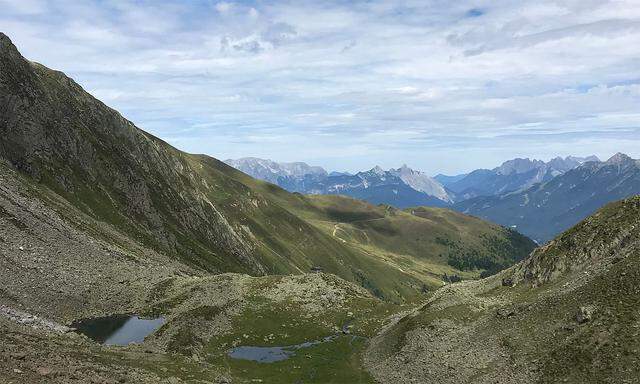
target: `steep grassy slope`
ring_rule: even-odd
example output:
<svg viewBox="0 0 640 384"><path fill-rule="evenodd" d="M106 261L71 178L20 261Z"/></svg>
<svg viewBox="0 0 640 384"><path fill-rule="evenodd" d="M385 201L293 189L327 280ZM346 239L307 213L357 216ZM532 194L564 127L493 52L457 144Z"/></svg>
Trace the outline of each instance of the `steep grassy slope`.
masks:
<svg viewBox="0 0 640 384"><path fill-rule="evenodd" d="M65 75L24 59L5 35L0 35L0 154L10 165L37 182L40 187L58 195L91 219L108 224L115 230L147 248L177 260L195 269L212 272L241 272L256 275L308 272L314 265L366 287L381 297L393 300L403 300L417 295L424 284L438 284L430 275L434 270L407 271L387 263L377 252L345 243L328 231L299 217L300 212L321 211L313 202L265 183L261 183L208 156L187 154L146 133L90 95ZM478 241L462 245L475 252ZM503 232L492 226L495 237L503 237ZM457 271L440 262L450 274ZM437 260L437 256L423 254L419 256Z"/></svg>
<svg viewBox="0 0 640 384"><path fill-rule="evenodd" d="M389 327L372 342L366 361L372 373L381 382L404 382L408 381L450 383L559 383L635 383L640 377L639 360L640 342L640 289L637 283L640 278L640 196L609 205L534 253L530 258L499 274L485 280L455 284L439 290L418 310Z"/></svg>

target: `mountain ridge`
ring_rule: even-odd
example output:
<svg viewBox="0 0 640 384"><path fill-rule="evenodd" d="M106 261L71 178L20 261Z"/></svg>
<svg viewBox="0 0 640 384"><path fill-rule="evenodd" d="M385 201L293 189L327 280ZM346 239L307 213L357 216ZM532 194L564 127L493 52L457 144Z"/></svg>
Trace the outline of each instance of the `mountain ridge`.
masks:
<svg viewBox="0 0 640 384"><path fill-rule="evenodd" d="M525 158L517 158L506 161L491 170L481 169L454 178L438 175L444 184L406 166L386 171L379 166L353 175L338 175L327 178L322 181L314 180L295 190L302 193L319 194L341 194L368 201L373 204L389 204L403 209L418 206L450 207L455 210L520 230L541 244L575 224L608 202L627 197L640 191L632 185L635 179L632 168L638 162L621 152L602 162L595 156L579 157L573 156L555 157L547 161ZM545 210L548 198L539 190L549 188L567 188L572 185L582 185L581 189L566 190L561 197L553 195L553 210ZM601 175L603 179L598 183L582 183L590 177L588 173L606 172L600 170L604 167L613 167L609 175ZM576 176L575 169L581 169L582 176ZM608 190L619 188L617 193ZM287 190L286 185L279 183Z"/></svg>
<svg viewBox="0 0 640 384"><path fill-rule="evenodd" d="M312 167L305 163L280 163L265 159L251 158L243 158L235 160L229 159L226 163L256 178L273 183L289 191L310 194L341 194L366 200L374 204L389 204L401 208L420 205L441 206L451 204L453 200L446 189L436 180L421 172L412 169L405 165L396 169L384 170L380 166L376 166L369 170L351 174L340 172L333 172L329 173L321 167ZM308 170L296 174L290 173L285 169L292 164L301 164L300 169Z"/></svg>
<svg viewBox="0 0 640 384"><path fill-rule="evenodd" d="M503 162L500 166L492 169L479 169L471 172L462 178L445 183L444 186L456 194L456 202L480 196L492 196L526 189L537 183L544 182L564 173L586 162L600 162L596 156L580 157L568 156L564 158L558 156L547 161L525 158L517 158Z"/></svg>
<svg viewBox="0 0 640 384"><path fill-rule="evenodd" d="M571 156L562 157L558 156L547 161L525 158L513 158L492 169L478 169L466 174L451 176L441 174L431 177L422 172L412 169L405 164L396 169L392 168L387 171L378 166L366 171L361 171L354 174L339 172L328 172L321 167L313 167L303 162L297 163L280 163L271 160L255 158L228 159L226 163L254 177L276 184L290 191L308 194L331 194L342 193L348 196L364 199L375 204L380 203L389 204L402 208L419 205L445 206L480 196L492 196L525 189L537 183L547 181L586 162L600 162L596 156L579 157ZM385 180L371 181L367 179L385 177L388 181L387 189L379 194L373 193L365 193L365 189L374 184L378 189L382 188ZM426 195L421 198L415 193L405 189L406 199L391 195L401 193L398 189L392 187L400 184L404 184L415 191ZM298 164L300 172L294 173L286 170L294 164ZM394 180L392 176L400 178L401 182Z"/></svg>
<svg viewBox="0 0 640 384"><path fill-rule="evenodd" d="M526 190L512 192L497 196L479 197L457 203L452 207L462 212L487 219L507 226L514 227L541 243L543 243L582 220L607 203L640 193L640 161L632 159L628 156L620 153L603 162L586 162L546 182L534 185Z"/></svg>

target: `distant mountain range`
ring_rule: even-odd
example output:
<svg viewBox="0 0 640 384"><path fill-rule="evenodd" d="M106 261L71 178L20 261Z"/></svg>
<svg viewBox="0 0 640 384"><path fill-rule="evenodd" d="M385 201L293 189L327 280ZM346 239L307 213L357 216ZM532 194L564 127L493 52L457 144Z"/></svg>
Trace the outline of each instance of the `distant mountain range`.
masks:
<svg viewBox="0 0 640 384"><path fill-rule="evenodd" d="M503 225L512 227L542 244L577 223L607 203L640 193L640 161L623 154L618 153L605 162L590 161L542 183L535 184L527 189L498 195L479 197L456 203L452 208L461 212L484 218Z"/></svg>
<svg viewBox="0 0 640 384"><path fill-rule="evenodd" d="M226 160L225 163L255 178L275 184L291 192L297 192L311 194L319 194L315 190L318 184L331 176L322 167L312 166L302 162L284 163L279 163L269 160L250 157L236 160Z"/></svg>
<svg viewBox="0 0 640 384"><path fill-rule="evenodd" d="M416 206L431 206L442 207L450 205L455 201L441 183L421 172L411 169L405 165L397 169L384 170L377 166L368 171L360 172L354 175L344 172L328 172L320 167L313 167L303 163L278 163L268 160L253 158L244 158L236 160L225 160L226 163L253 177L276 184L289 191L307 194L337 194L344 195L367 201L374 204L387 204L400 208L404 208Z"/></svg>
<svg viewBox="0 0 640 384"><path fill-rule="evenodd" d="M572 169L577 167L586 162L600 162L596 156L590 156L585 158L569 156L565 158L557 157L547 162L525 158L518 158L504 162L502 165L491 170L485 169L479 169L465 175L451 176L438 175L436 179L456 195L456 202L480 196L491 196L525 189L537 183L545 182Z"/></svg>
<svg viewBox="0 0 640 384"><path fill-rule="evenodd" d="M328 172L321 167L309 165L303 162L283 163L251 157L224 161L230 165L253 177L276 184L289 191L307 194L341 194L364 200L374 204L387 204L401 208L424 205L442 207L480 196L491 196L525 189L537 183L547 181L588 161L600 161L594 156L583 158L569 156L565 158L557 157L548 162L519 158L507 161L500 166L493 169L479 169L469 173L455 176L439 175L433 177L404 165L397 169L384 170L377 166L368 171L352 174L345 172Z"/></svg>
<svg viewBox="0 0 640 384"><path fill-rule="evenodd" d="M313 167L303 163L277 163L272 161L253 158L225 161L230 165L254 177L276 184L289 191L307 194L337 194L349 196L376 204L386 204L401 208L420 206L448 207L461 212L481 217L513 228L541 243L546 241L583 219L606 203L640 193L640 175L638 171L638 162L623 154L618 154L603 163L596 156L582 157L556 157L547 162L525 158L512 159L493 169L479 169L466 174L451 176L440 174L432 178L424 173L412 169L405 165L397 169L382 170L379 166L364 172L353 174L341 172L328 172L320 167Z"/></svg>

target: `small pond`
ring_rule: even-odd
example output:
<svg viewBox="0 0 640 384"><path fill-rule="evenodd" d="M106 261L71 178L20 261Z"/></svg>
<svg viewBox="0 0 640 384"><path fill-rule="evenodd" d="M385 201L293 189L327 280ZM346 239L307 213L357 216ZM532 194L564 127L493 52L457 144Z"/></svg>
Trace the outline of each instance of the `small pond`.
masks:
<svg viewBox="0 0 640 384"><path fill-rule="evenodd" d="M262 347L254 346L241 346L233 348L228 352L228 356L235 359L249 360L261 363L270 363L285 360L295 355L297 350L313 346L333 340L339 336L337 335L331 335L320 340L305 342L300 344L287 346Z"/></svg>
<svg viewBox="0 0 640 384"><path fill-rule="evenodd" d="M122 346L134 343L135 344L143 342L146 336L152 333L165 323L165 319L163 317L147 319L132 315L114 315L106 317L86 319L74 322L71 326L84 335L99 343L106 345L118 345Z"/></svg>

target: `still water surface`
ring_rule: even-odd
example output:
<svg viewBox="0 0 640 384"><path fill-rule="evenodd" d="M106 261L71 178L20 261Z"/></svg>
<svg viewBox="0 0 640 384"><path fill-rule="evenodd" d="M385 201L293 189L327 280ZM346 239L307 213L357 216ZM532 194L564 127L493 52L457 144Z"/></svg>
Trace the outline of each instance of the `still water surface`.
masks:
<svg viewBox="0 0 640 384"><path fill-rule="evenodd" d="M264 363L270 363L285 360L295 355L296 351L303 348L306 348L330 341L338 337L338 335L331 335L320 340L305 342L300 344L287 346L262 347L252 346L240 346L232 349L228 352L228 356L235 359L249 360Z"/></svg>
<svg viewBox="0 0 640 384"><path fill-rule="evenodd" d="M164 324L165 320L163 317L148 319L143 318L133 315L114 315L107 317L86 319L75 322L71 325L75 329L93 340L105 345L124 345L142 343L147 335L152 333Z"/></svg>

